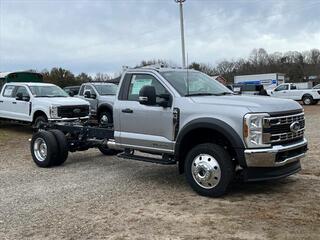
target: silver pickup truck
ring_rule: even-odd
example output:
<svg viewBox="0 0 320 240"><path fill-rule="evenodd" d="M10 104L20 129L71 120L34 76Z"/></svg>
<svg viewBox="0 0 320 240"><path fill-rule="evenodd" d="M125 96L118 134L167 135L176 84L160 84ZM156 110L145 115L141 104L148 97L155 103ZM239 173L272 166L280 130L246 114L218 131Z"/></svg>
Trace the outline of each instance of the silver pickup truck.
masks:
<svg viewBox="0 0 320 240"><path fill-rule="evenodd" d="M117 91L117 85L111 83L101 82L88 82L90 83L85 83L81 85L78 95L76 97L84 99L90 103L91 111L91 116L97 119L100 125L104 125L108 124L113 123L113 105L115 100L115 96Z"/></svg>
<svg viewBox="0 0 320 240"><path fill-rule="evenodd" d="M108 128L103 128L86 124L82 125L69 123L46 125L44 129L33 136L31 143L31 152L34 162L41 167L60 165L67 159L68 151L79 151L96 147L103 153L107 155L116 154L122 158L164 164L178 164L180 173L185 173L187 181L195 191L202 195L217 197L223 195L234 178L239 177L246 181L254 181L283 178L295 173L301 169L300 160L305 154L307 150L307 141L304 137L305 126L304 113L302 107L294 101L260 96L246 96L236 95L224 86L203 73L193 70L166 68L140 68L138 69L128 69L122 76L113 107L113 114L114 124Z"/></svg>

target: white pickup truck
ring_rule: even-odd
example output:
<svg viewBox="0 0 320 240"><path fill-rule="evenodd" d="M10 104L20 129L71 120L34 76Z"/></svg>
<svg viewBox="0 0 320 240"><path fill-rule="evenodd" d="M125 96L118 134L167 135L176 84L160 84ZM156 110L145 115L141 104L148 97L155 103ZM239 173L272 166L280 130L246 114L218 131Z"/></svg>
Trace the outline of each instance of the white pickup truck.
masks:
<svg viewBox="0 0 320 240"><path fill-rule="evenodd" d="M275 88L275 89L268 91L268 94L272 97L291 99L298 101L302 101L304 105L309 105L316 104L319 102L320 98L320 90L318 89L298 89L295 84L291 83L284 83Z"/></svg>
<svg viewBox="0 0 320 240"><path fill-rule="evenodd" d="M0 96L0 120L7 120L33 124L34 128L38 128L42 122L70 121L79 119L84 120L89 118L89 112L90 108L88 102L84 100L76 98L72 98L59 87L53 84L41 83L6 83L2 89Z"/></svg>

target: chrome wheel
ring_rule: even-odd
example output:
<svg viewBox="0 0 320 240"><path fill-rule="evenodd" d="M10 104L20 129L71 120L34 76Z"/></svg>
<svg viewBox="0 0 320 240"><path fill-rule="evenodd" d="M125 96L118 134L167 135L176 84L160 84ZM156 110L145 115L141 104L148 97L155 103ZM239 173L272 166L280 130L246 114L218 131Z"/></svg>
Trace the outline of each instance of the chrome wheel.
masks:
<svg viewBox="0 0 320 240"><path fill-rule="evenodd" d="M34 143L34 155L36 156L37 160L41 162L46 160L47 154L47 145L43 138L37 138Z"/></svg>
<svg viewBox="0 0 320 240"><path fill-rule="evenodd" d="M194 179L197 184L203 188L207 189L211 189L218 185L220 181L221 177L221 171L220 166L216 159L210 155L208 154L200 154L193 159L191 172Z"/></svg>
<svg viewBox="0 0 320 240"><path fill-rule="evenodd" d="M306 105L310 105L311 103L311 99L309 98L305 98L304 102Z"/></svg>
<svg viewBox="0 0 320 240"><path fill-rule="evenodd" d="M102 115L100 119L100 124L103 125L108 124L109 120L107 115Z"/></svg>

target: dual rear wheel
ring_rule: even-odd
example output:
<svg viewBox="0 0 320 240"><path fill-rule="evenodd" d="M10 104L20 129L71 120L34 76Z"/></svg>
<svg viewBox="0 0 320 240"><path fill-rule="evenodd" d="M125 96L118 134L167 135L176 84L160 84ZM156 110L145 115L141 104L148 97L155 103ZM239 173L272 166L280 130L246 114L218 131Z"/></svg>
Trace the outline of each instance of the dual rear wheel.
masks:
<svg viewBox="0 0 320 240"><path fill-rule="evenodd" d="M33 161L40 167L44 167L44 168L53 166L57 166L61 165L65 162L68 157L68 149L67 140L65 136L62 131L56 130L51 130L49 131L40 131L35 133L31 141L31 150Z"/></svg>

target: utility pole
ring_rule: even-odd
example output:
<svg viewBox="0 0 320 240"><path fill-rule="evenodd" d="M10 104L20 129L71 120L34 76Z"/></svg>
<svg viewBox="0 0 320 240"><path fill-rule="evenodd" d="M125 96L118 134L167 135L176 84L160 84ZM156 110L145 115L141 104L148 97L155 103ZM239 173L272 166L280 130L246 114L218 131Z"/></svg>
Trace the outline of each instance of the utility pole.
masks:
<svg viewBox="0 0 320 240"><path fill-rule="evenodd" d="M186 68L185 50L185 44L184 33L184 29L183 12L183 3L187 0L175 0L175 2L179 4L180 10L180 19L181 35L181 39L182 55L182 67L185 68Z"/></svg>

